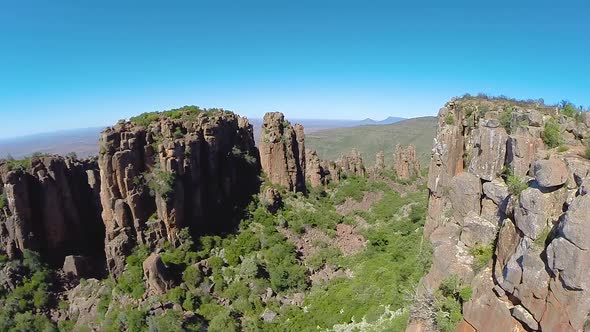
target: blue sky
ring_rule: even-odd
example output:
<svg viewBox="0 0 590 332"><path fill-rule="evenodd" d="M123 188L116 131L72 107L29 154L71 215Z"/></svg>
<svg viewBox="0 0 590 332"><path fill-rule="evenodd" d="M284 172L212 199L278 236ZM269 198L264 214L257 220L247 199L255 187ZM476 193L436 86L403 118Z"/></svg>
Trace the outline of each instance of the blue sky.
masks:
<svg viewBox="0 0 590 332"><path fill-rule="evenodd" d="M557 9L542 1L491 2L485 7L470 2L436 1L321 1L317 0L231 1L32 1L23 0L0 2L0 138L63 129L108 125L138 113L192 104L208 107L223 107L250 117L260 117L267 111L281 111L291 118L381 119L390 115L405 117L433 115L450 97L467 93L502 94L518 98L542 98L551 103L566 98L577 104L590 105L590 11L583 3L559 2Z"/></svg>

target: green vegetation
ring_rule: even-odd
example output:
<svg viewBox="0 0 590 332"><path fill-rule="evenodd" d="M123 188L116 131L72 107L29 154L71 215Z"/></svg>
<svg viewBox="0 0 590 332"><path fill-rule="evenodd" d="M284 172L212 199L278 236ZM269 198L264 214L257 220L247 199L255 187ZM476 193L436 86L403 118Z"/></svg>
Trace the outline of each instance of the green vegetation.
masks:
<svg viewBox="0 0 590 332"><path fill-rule="evenodd" d="M151 112L143 113L137 116L130 118L130 121L138 125L147 127L152 123L158 121L163 118L180 119L185 117L192 118L198 116L198 114L203 114L212 115L216 113L220 113L225 112L231 113L231 112L216 108L207 109L203 109L197 106L182 106L184 107L158 112Z"/></svg>
<svg viewBox="0 0 590 332"><path fill-rule="evenodd" d="M456 326L462 318L462 304L470 299L472 294L472 290L470 286L461 287L461 280L455 274L442 281L438 289L435 293L435 306L437 310L436 315L436 326L443 332L450 332L455 331Z"/></svg>
<svg viewBox="0 0 590 332"><path fill-rule="evenodd" d="M150 189L150 193L153 195L159 195L164 198L169 198L174 191L175 174L166 171L162 169L158 164L150 173L144 174L143 177L147 179L147 184ZM133 181L135 182L135 178Z"/></svg>
<svg viewBox="0 0 590 332"><path fill-rule="evenodd" d="M450 112L446 114L444 118L444 123L448 125L454 125L455 123L455 119L453 113L450 113Z"/></svg>
<svg viewBox="0 0 590 332"><path fill-rule="evenodd" d="M6 193L1 193L0 196L0 212L9 206L8 205L7 197Z"/></svg>
<svg viewBox="0 0 590 332"><path fill-rule="evenodd" d="M495 249L494 244L488 245L478 245L470 249L470 253L474 256L474 261L473 265L475 272L479 271L488 265L488 263L492 261L493 256Z"/></svg>
<svg viewBox="0 0 590 332"><path fill-rule="evenodd" d="M512 127L511 128L512 121L512 117L513 109L514 108L510 107L505 109L500 113L499 117L499 121L501 125L506 131L509 135L511 133Z"/></svg>
<svg viewBox="0 0 590 332"><path fill-rule="evenodd" d="M569 147L564 145L561 145L559 146L557 151L560 153L561 153L565 152L569 150Z"/></svg>
<svg viewBox="0 0 590 332"><path fill-rule="evenodd" d="M517 197L519 197L522 191L526 190L528 187L528 183L523 179L513 174L511 169L506 169L504 173L505 177L505 181L508 187L508 189L509 193Z"/></svg>
<svg viewBox="0 0 590 332"><path fill-rule="evenodd" d="M430 266L431 250L422 236L428 194L425 186L402 197L387 184L363 178L350 177L338 185L332 185L326 190L313 190L306 196L283 191L284 207L272 215L255 196L236 232L222 235L203 235L194 241L187 229L180 230L171 243L165 243L159 254L176 284L165 295L147 295L142 266L150 251L145 246L137 246L127 258L125 269L117 280L110 278L100 281L100 299L97 304L98 326L105 331L199 331L204 328L210 331L267 331L331 329L334 325L363 320L375 326L375 330L403 330L412 304L406 293L414 289ZM40 263L37 256L27 252L21 265L29 269L21 285L11 292L0 290L0 305L7 304L0 313L0 330L13 331L16 325L22 330L71 331L75 322L65 321L56 326L48 319L48 309L67 310L68 302L53 297L51 273ZM382 198L367 211L355 211L348 215L337 214L335 207L350 197L358 201L369 191L383 193ZM350 225L356 234L366 240L366 244L345 256L340 248L341 232L336 232L340 224ZM168 303L176 307L153 316L150 311L154 303ZM147 183L154 192L167 192L151 184L153 174L146 174L137 184ZM312 274L325 271L339 271L330 279L312 279ZM271 322L264 322L259 318L268 309L279 315ZM297 241L304 241L311 251L303 253L296 248ZM183 316L181 309L196 313L190 319ZM0 256L0 265L13 263ZM275 295L267 297L269 287ZM306 293L300 300L298 293Z"/></svg>
<svg viewBox="0 0 590 332"><path fill-rule="evenodd" d="M432 142L436 134L437 117L424 117L401 121L390 125L362 126L324 130L306 134L306 146L317 151L321 159L336 160L344 154L349 152L354 148L362 152L363 160L367 167L374 165L376 153L380 151L384 152L387 164L391 164L396 143L405 146L412 144L416 147L417 155L422 165L427 165L431 156Z"/></svg>
<svg viewBox="0 0 590 332"><path fill-rule="evenodd" d="M541 134L541 136L545 144L550 148L554 148L559 146L564 143L561 134L561 130L560 125L553 119L551 119L545 123L544 128Z"/></svg>
<svg viewBox="0 0 590 332"><path fill-rule="evenodd" d="M590 159L590 144L587 144L585 148L584 155L584 156L586 159Z"/></svg>

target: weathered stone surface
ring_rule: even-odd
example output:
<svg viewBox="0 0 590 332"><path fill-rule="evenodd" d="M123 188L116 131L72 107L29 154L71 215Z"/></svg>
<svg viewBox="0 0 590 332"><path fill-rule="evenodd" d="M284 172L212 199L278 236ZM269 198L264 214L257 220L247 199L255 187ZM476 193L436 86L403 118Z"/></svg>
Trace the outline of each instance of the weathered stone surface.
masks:
<svg viewBox="0 0 590 332"><path fill-rule="evenodd" d="M542 141L538 138L520 135L512 135L508 138L507 145L506 160L512 171L515 176L522 177L528 174L531 164L534 159L539 146L542 146Z"/></svg>
<svg viewBox="0 0 590 332"><path fill-rule="evenodd" d="M87 329L100 330L99 321L99 303L102 297L109 296L110 289L96 279L88 279L85 283L81 283L67 292L67 298L69 303L68 310L68 317L75 322L75 326L74 330L81 329Z"/></svg>
<svg viewBox="0 0 590 332"><path fill-rule="evenodd" d="M537 160L532 164L532 168L533 174L536 180L539 185L545 188L549 188L558 186L562 185L567 181L569 173L566 164L562 160L556 159L550 159L546 160L540 159L542 160Z"/></svg>
<svg viewBox="0 0 590 332"><path fill-rule="evenodd" d="M384 171L386 167L385 160L385 156L383 151L379 151L376 155L375 170L378 172Z"/></svg>
<svg viewBox="0 0 590 332"><path fill-rule="evenodd" d="M272 183L284 186L289 190L300 191L305 191L305 158L304 131L301 125L292 126L288 121L286 121L283 114L278 112L265 113L260 141L260 157L262 168Z"/></svg>
<svg viewBox="0 0 590 332"><path fill-rule="evenodd" d="M65 257L62 269L67 274L78 278L82 278L91 275L93 269L91 265L91 261L87 257L70 255Z"/></svg>
<svg viewBox="0 0 590 332"><path fill-rule="evenodd" d="M463 311L465 321L477 331L489 331L491 326L493 331L526 331L522 328L520 323L513 319L510 312L510 305L508 301L500 299L495 295L492 289L494 284L490 274L490 270L486 269L476 276L472 283L473 293L470 300L464 304Z"/></svg>
<svg viewBox="0 0 590 332"><path fill-rule="evenodd" d="M449 184L449 194L453 209L453 214L457 220L461 220L467 216L469 212L473 212L477 215L480 215L481 206L480 199L481 201L482 188L480 179L476 176L468 172L464 172L454 177Z"/></svg>
<svg viewBox="0 0 590 332"><path fill-rule="evenodd" d="M401 145L397 144L395 150L393 161L393 167L398 177L403 180L407 180L411 178L420 176L420 164L416 152L414 145L409 145L405 150Z"/></svg>
<svg viewBox="0 0 590 332"><path fill-rule="evenodd" d="M308 180L312 187L315 188L319 187L325 184L326 180L324 171L322 167L321 162L315 150L310 150L308 149L305 154L307 159L306 164L306 171L305 173Z"/></svg>
<svg viewBox="0 0 590 332"><path fill-rule="evenodd" d="M478 245L487 245L491 243L495 240L497 231L498 225L480 217L474 212L470 212L463 220L462 227L462 231L459 239L468 247L472 248Z"/></svg>
<svg viewBox="0 0 590 332"><path fill-rule="evenodd" d="M488 126L481 126L473 131L473 145L471 161L468 168L470 172L485 180L490 181L497 177L501 173L504 166L506 151L506 144L508 136L503 128L492 128Z"/></svg>
<svg viewBox="0 0 590 332"><path fill-rule="evenodd" d="M537 239L539 236L547 226L549 213L549 203L543 193L538 188L528 188L520 194L519 204L514 209L514 214L516 227L522 231L527 236L532 239Z"/></svg>
<svg viewBox="0 0 590 332"><path fill-rule="evenodd" d="M485 196L492 200L498 207L505 203L505 201L510 194L509 193L508 188L504 181L500 177L490 182L485 182L482 187L484 192Z"/></svg>
<svg viewBox="0 0 590 332"><path fill-rule="evenodd" d="M271 187L267 187L262 194L261 198L263 203L266 205L269 212L274 213L278 211L283 205L282 196L281 198L280 192L276 189Z"/></svg>
<svg viewBox="0 0 590 332"><path fill-rule="evenodd" d="M155 294L163 294L167 291L172 288L173 284L170 277L166 267L162 261L159 254L152 253L143 263L144 278L146 282L148 292Z"/></svg>
<svg viewBox="0 0 590 332"><path fill-rule="evenodd" d="M107 128L101 135L99 160L101 183L100 196L103 208L102 217L106 231L105 250L109 272L117 277L123 269L126 256L135 244L144 244L153 249L168 241L175 244L178 231L185 226L194 234L211 231L219 231L230 228L238 222L236 212L247 205L252 195L258 191L260 166L258 152L254 143L252 127L246 119L222 110L213 110L208 112L186 111L177 119L163 117L151 123L146 127L129 122L120 122L113 127ZM268 138L284 148L277 131L272 131L274 121L268 129ZM295 134L295 130L289 127L294 148L291 152L299 157L298 147L300 143ZM268 116L278 121L282 131L281 117ZM293 169L297 169L303 164L297 163Z"/></svg>
<svg viewBox="0 0 590 332"><path fill-rule="evenodd" d="M454 102L450 102L443 108L439 111L438 120L437 135L434 141L431 162L429 168L428 187L432 195L439 197L443 194L444 188L448 188L449 183L452 178L463 170L464 139L462 126L456 125L460 110L456 109ZM448 115L454 119L453 124L449 124L445 123L445 118Z"/></svg>
<svg viewBox="0 0 590 332"><path fill-rule="evenodd" d="M4 219L5 223L0 223L0 248L13 258L20 255L24 249L38 250L52 265L60 265L67 254L82 254L97 257L102 256L104 228L100 219L100 203L96 199L95 191L97 184L97 178L89 178L89 174L94 174L97 169L96 161L89 160L81 161L54 156L41 156L31 158L31 165L29 169L10 170L6 165L0 163L0 191L6 195L9 207L0 214L0 221Z"/></svg>
<svg viewBox="0 0 590 332"><path fill-rule="evenodd" d="M530 329L535 330L539 329L538 328L538 323L534 318L525 308L520 305L518 305L511 309L512 316L516 318Z"/></svg>
<svg viewBox="0 0 590 332"><path fill-rule="evenodd" d="M351 153L343 155L341 157L337 162L337 163L344 173L349 175L361 177L366 177L366 169L364 165L362 157L359 152L354 148Z"/></svg>

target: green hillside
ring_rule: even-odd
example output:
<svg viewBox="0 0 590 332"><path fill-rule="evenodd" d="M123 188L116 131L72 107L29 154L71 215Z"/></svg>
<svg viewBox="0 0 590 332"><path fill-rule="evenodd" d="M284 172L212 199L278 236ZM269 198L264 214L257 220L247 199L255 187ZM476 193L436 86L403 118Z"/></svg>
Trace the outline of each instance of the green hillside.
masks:
<svg viewBox="0 0 590 332"><path fill-rule="evenodd" d="M390 165L395 147L398 143L402 145L415 144L423 168L429 163L433 141L436 133L436 127L437 121L436 117L422 117L402 121L389 125L371 125L324 130L311 133L306 135L306 146L317 151L321 159L337 160L341 155L350 151L355 147L362 155L366 166L374 165L376 153L381 150L385 152L386 163Z"/></svg>

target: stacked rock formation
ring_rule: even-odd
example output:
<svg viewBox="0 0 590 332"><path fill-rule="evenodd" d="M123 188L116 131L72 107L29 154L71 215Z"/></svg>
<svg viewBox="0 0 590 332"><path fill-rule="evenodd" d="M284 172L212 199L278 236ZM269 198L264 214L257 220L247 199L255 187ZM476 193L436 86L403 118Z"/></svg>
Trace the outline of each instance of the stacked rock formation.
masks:
<svg viewBox="0 0 590 332"><path fill-rule="evenodd" d="M91 160L81 161L54 156L39 156L31 158L29 167L17 166L8 161L0 165L0 192L6 205L0 212L0 250L5 252L12 258L20 256L25 249L40 251L48 262L57 265L63 264L65 256L74 254L91 256L100 260L103 255L103 244L104 228L100 219L100 204L97 196L100 184L96 162Z"/></svg>
<svg viewBox="0 0 590 332"><path fill-rule="evenodd" d="M318 156L316 151L308 149L305 154L307 158L306 163L306 175L312 188L316 188L326 184L327 180L326 177L326 173L323 168L321 161Z"/></svg>
<svg viewBox="0 0 590 332"><path fill-rule="evenodd" d="M208 112L186 111L176 118L162 117L146 126L137 125L131 122L121 122L103 132L100 138L99 166L102 185L100 195L103 208L102 217L106 230L105 249L108 268L111 274L117 276L123 271L126 257L135 244L144 244L152 247L160 245L167 240L173 243L179 230L187 226L193 234L208 231L216 231L231 228L239 210L247 204L249 197L258 190L258 175L260 168L258 152L254 144L252 127L246 119L227 111L217 110Z"/></svg>
<svg viewBox="0 0 590 332"><path fill-rule="evenodd" d="M354 148L349 154L342 155L340 159L337 161L337 165L341 168L342 172L348 175L352 175L361 177L365 177L367 173L366 174L366 169L363 163L363 159L359 152Z"/></svg>
<svg viewBox="0 0 590 332"><path fill-rule="evenodd" d="M304 127L298 124L293 126L285 119L283 114L278 112L265 113L259 146L260 150L260 159L263 170L271 183L277 184L283 186L291 191L305 192L305 177L306 165Z"/></svg>
<svg viewBox="0 0 590 332"><path fill-rule="evenodd" d="M473 296L463 306L463 320L457 329L463 331L487 331L491 329L501 331L582 331L587 325L590 308L590 277L583 267L590 263L590 229L587 225L590 203L587 187L590 182L590 161L581 156L584 150L582 140L589 138L587 125L556 113L555 109L526 103L517 103L503 99L495 100L467 98L450 101L440 110L437 136L434 145L428 182L430 196L425 232L433 247L433 265L422 281L419 293L431 294L445 278L455 275L473 289ZM550 149L541 139L545 123L558 123L569 150ZM434 321L415 310L407 331L425 330L435 325ZM478 270L474 264L482 247L495 253L484 267Z"/></svg>
<svg viewBox="0 0 590 332"><path fill-rule="evenodd" d="M395 148L393 159L393 167L398 177L403 180L408 180L414 177L420 177L420 164L414 145L409 145L405 150L401 145L397 144Z"/></svg>

